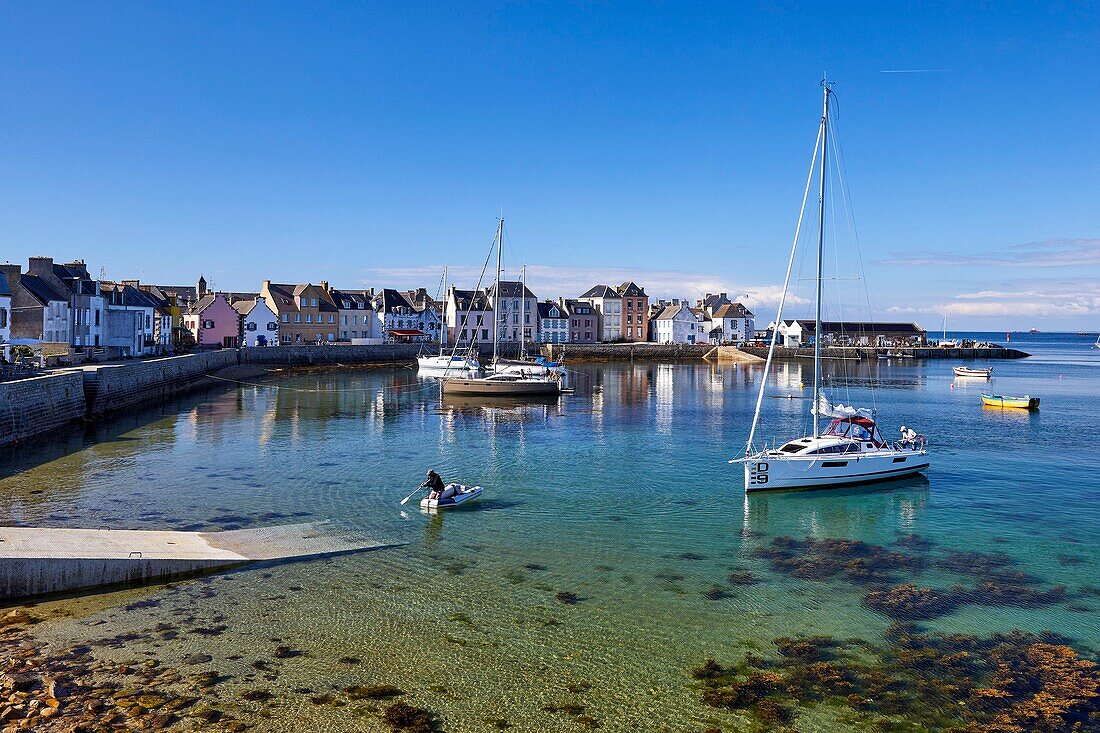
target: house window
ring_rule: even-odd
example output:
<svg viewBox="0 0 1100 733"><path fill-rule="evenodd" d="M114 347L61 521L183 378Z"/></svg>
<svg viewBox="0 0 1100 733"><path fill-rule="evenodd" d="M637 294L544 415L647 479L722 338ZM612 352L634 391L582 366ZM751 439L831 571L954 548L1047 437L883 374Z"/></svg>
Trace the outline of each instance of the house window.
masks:
<svg viewBox="0 0 1100 733"><path fill-rule="evenodd" d="M297 323L302 323L301 318L302 318L300 313L296 313L294 316L294 322Z"/></svg>
<svg viewBox="0 0 1100 733"><path fill-rule="evenodd" d="M482 329L482 340L485 341L489 339L488 330L489 329Z"/></svg>
<svg viewBox="0 0 1100 733"><path fill-rule="evenodd" d="M347 315L343 315L341 317L343 327L348 325L348 317Z"/></svg>
<svg viewBox="0 0 1100 733"><path fill-rule="evenodd" d="M283 313L281 319L283 323L289 323L289 314L288 314Z"/></svg>
<svg viewBox="0 0 1100 733"><path fill-rule="evenodd" d="M308 323L312 323L312 314L306 314L306 317L305 322Z"/></svg>
<svg viewBox="0 0 1100 733"><path fill-rule="evenodd" d="M336 317L334 314L330 314L329 317L329 323L331 324L335 324L336 322Z"/></svg>
<svg viewBox="0 0 1100 733"><path fill-rule="evenodd" d="M310 300L310 306L313 307L317 307L318 305L318 299L314 298Z"/></svg>
<svg viewBox="0 0 1100 733"><path fill-rule="evenodd" d="M268 322L266 326L267 330L270 331L276 331L279 325L275 322Z"/></svg>

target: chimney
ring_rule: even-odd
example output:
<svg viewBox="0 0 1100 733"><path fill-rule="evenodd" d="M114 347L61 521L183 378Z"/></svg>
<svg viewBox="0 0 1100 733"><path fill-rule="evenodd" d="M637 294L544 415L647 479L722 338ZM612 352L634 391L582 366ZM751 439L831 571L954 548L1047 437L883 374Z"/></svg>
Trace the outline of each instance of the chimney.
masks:
<svg viewBox="0 0 1100 733"><path fill-rule="evenodd" d="M727 294L726 292L722 292L721 294L720 292L720 297L723 299L728 300Z"/></svg>
<svg viewBox="0 0 1100 733"><path fill-rule="evenodd" d="M319 284L322 290L327 293L329 292L329 285L328 281L321 280Z"/></svg>
<svg viewBox="0 0 1100 733"><path fill-rule="evenodd" d="M32 274L43 278L47 273L52 274L53 260L51 257L29 257L28 274Z"/></svg>
<svg viewBox="0 0 1100 733"><path fill-rule="evenodd" d="M6 279L9 291L14 295L19 291L19 282L21 274L21 265L15 264L5 263L0 265L0 275Z"/></svg>
<svg viewBox="0 0 1100 733"><path fill-rule="evenodd" d="M136 289L140 289L140 280L122 280L122 284L125 286L130 286Z"/></svg>
<svg viewBox="0 0 1100 733"><path fill-rule="evenodd" d="M681 305L680 304L680 299L678 298L673 298L672 301L672 305L677 306Z"/></svg>

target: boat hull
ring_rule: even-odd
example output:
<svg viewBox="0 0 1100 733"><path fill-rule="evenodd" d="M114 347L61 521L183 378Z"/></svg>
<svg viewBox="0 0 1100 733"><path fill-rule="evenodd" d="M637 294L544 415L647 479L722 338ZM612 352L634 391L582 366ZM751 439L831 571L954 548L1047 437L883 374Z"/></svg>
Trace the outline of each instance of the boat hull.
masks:
<svg viewBox="0 0 1100 733"><path fill-rule="evenodd" d="M992 368L982 369L975 369L967 367L954 367L953 370L954 375L958 377L966 377L988 379L992 376Z"/></svg>
<svg viewBox="0 0 1100 733"><path fill-rule="evenodd" d="M458 492L455 496L444 499L433 499L425 498L421 500L420 507L424 509L440 509L455 508L464 504L475 501L481 496L483 489L479 486L469 487L457 485Z"/></svg>
<svg viewBox="0 0 1100 733"><path fill-rule="evenodd" d="M456 358L445 356L417 356L418 373L426 374L431 376L454 375L458 376L477 373L481 367L476 363L460 357Z"/></svg>
<svg viewBox="0 0 1100 733"><path fill-rule="evenodd" d="M463 378L445 378L442 383L442 394L456 396L521 397L526 396L555 396L561 393L560 382L553 380L532 380L496 381L485 379Z"/></svg>
<svg viewBox="0 0 1100 733"><path fill-rule="evenodd" d="M879 451L858 455L790 457L764 454L743 459L745 492L801 488L830 488L885 481L914 475L927 469L930 463L927 453L922 450L899 450L895 451Z"/></svg>
<svg viewBox="0 0 1100 733"><path fill-rule="evenodd" d="M994 395L988 395L982 394L981 399L983 405L989 407L1034 410L1039 409L1040 398L1032 398L1028 396L1021 397L1017 397Z"/></svg>

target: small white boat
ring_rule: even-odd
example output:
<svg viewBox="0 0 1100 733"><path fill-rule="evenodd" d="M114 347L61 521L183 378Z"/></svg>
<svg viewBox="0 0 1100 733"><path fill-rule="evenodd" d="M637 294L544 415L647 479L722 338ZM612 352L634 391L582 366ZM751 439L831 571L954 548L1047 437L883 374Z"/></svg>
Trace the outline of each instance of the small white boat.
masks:
<svg viewBox="0 0 1100 733"><path fill-rule="evenodd" d="M433 376L455 376L474 374L480 369L480 365L476 357L463 356L455 354L449 355L443 354L439 355L423 355L417 357L418 372Z"/></svg>
<svg viewBox="0 0 1100 733"><path fill-rule="evenodd" d="M957 366L952 368L955 376L962 377L982 378L989 379L992 375L993 371L993 367L985 368L974 368L963 366Z"/></svg>
<svg viewBox="0 0 1100 733"><path fill-rule="evenodd" d="M455 489L454 495L447 498L436 499L426 498L421 500L420 507L424 509L440 509L457 507L469 502L477 500L483 492L483 488L479 486L468 487L464 485L456 484L448 484L446 489Z"/></svg>

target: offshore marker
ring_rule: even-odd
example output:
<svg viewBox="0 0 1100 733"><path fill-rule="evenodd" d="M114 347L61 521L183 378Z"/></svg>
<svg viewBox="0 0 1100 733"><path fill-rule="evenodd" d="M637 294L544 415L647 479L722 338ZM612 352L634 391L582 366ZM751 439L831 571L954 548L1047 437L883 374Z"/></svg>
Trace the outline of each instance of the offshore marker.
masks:
<svg viewBox="0 0 1100 733"><path fill-rule="evenodd" d="M0 527L0 600L4 601L88 590L101 587L136 585L210 573L258 562L302 560L395 546L340 530L328 522L308 523L219 532L200 532L93 529L52 529L21 527Z"/></svg>

